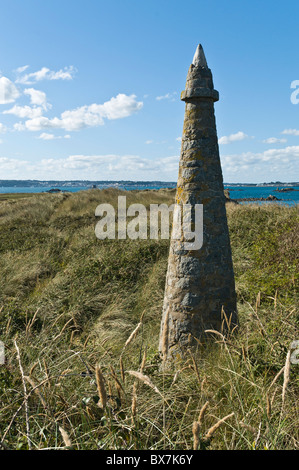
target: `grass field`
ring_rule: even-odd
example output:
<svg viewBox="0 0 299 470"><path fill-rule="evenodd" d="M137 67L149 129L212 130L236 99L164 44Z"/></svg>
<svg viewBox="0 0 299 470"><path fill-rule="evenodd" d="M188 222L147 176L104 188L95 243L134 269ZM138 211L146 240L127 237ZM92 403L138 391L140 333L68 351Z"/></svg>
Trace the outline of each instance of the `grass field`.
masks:
<svg viewBox="0 0 299 470"><path fill-rule="evenodd" d="M12 201L16 201L20 199L33 197L39 194L35 193L1 193L0 196L0 202L9 200Z"/></svg>
<svg viewBox="0 0 299 470"><path fill-rule="evenodd" d="M116 205L118 195L127 195L127 205L138 202L148 206L152 203L173 203L174 190L123 192L113 189L69 193L32 195L18 199L6 197L0 202L0 338L5 346L6 363L0 366L0 442L2 447L9 449L189 449L243 450L248 449L297 449L299 444L298 425L298 366L295 352L289 348L292 342L299 339L298 322L298 274L299 220L297 207L226 204L235 272L240 324L239 333L226 338L215 334L215 340L207 345L199 345L197 351L189 351L185 359L163 369L157 350L169 246L169 240L98 240L95 236L95 207L102 202Z"/></svg>

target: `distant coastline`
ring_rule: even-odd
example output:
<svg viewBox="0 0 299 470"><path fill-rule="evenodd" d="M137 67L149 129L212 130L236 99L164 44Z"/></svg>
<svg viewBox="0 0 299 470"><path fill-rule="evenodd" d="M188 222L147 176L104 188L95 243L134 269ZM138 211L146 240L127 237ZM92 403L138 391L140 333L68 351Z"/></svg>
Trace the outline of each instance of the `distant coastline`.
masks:
<svg viewBox="0 0 299 470"><path fill-rule="evenodd" d="M9 180L5 179L0 181L0 188L11 187L48 187L52 186L67 187L82 187L105 186L103 185L119 187L120 186L143 186L147 187L149 186L170 187L172 188L176 186L176 182L148 181L115 180L60 180L62 181L56 180ZM285 182L275 181L277 182L251 183L224 183L224 186L235 187L262 187L277 186L286 187L299 186L299 182Z"/></svg>
<svg viewBox="0 0 299 470"><path fill-rule="evenodd" d="M132 181L128 180L116 181L101 180L96 181L86 180L62 180L64 181L50 180L45 181L37 180L0 180L0 198L2 201L8 198L8 194L20 196L27 194L47 193L74 192L97 189L101 190L109 188L128 191L175 190L177 183L173 182L149 181ZM281 182L277 181L268 183L224 183L224 188L227 195L227 201L244 204L251 203L267 203L271 204L275 203L283 205L293 206L299 203L299 182Z"/></svg>

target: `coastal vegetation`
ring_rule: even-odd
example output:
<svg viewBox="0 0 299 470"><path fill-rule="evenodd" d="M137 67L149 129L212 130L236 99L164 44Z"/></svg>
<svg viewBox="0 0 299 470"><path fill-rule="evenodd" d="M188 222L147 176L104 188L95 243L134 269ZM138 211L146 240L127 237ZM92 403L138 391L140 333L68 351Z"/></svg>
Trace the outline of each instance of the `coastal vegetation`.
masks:
<svg viewBox="0 0 299 470"><path fill-rule="evenodd" d="M299 444L298 421L298 358L294 342L299 341L298 320L298 281L299 225L298 208L267 204L226 204L238 299L239 329L225 337L217 331L209 344L198 344L197 350L190 350L184 358L166 366L157 353L169 246L169 240L100 240L95 237L95 207L102 202L117 205L118 195L127 195L127 204L140 203L148 207L154 203L173 204L175 190L139 191L122 192L116 189L92 190L74 193L40 194L20 198L11 196L0 201L0 336L5 348L5 363L0 366L0 443L4 449L154 449L217 449L226 450L265 449L274 450L297 449Z"/></svg>

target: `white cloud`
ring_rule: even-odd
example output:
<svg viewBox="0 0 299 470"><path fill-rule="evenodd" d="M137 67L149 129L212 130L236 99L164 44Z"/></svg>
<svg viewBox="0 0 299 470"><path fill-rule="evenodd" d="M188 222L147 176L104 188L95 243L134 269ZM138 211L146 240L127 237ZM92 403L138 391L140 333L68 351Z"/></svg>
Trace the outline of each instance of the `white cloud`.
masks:
<svg viewBox="0 0 299 470"><path fill-rule="evenodd" d="M42 116L43 111L41 107L37 107L23 106L14 105L11 109L3 111L3 114L11 114L16 116L20 118L33 119L34 119L38 118Z"/></svg>
<svg viewBox="0 0 299 470"><path fill-rule="evenodd" d="M182 142L182 137L178 137L177 136L176 141L181 142Z"/></svg>
<svg viewBox="0 0 299 470"><path fill-rule="evenodd" d="M127 117L139 110L143 107L143 102L136 102L136 95L131 95L119 94L115 97L113 97L102 105L93 104L88 107L88 111L95 114L107 119L111 120L116 119Z"/></svg>
<svg viewBox="0 0 299 470"><path fill-rule="evenodd" d="M69 135L60 136L56 136L53 134L47 133L43 133L37 138L40 139L45 140L49 140L64 139L68 139L72 137Z"/></svg>
<svg viewBox="0 0 299 470"><path fill-rule="evenodd" d="M224 173L224 178L227 180L235 175L240 175L244 173L246 180L249 177L259 180L262 174L265 181L274 180L272 175L275 175L275 179L292 179L294 174L298 174L299 146L289 146L281 149L269 149L259 153L247 152L241 154L223 155L221 157L222 166Z"/></svg>
<svg viewBox="0 0 299 470"><path fill-rule="evenodd" d="M55 117L51 119L43 116L33 118L25 122L26 128L31 131L39 131L45 129L63 129L69 131L75 131L87 127L96 127L104 124L104 119L112 120L127 117L141 109L143 105L142 101L137 103L135 94L128 96L124 94L118 94L117 96L112 98L103 104L93 104L88 106L86 105L73 110L68 110L62 113L60 118Z"/></svg>
<svg viewBox="0 0 299 470"><path fill-rule="evenodd" d="M6 128L3 123L0 123L0 134L5 133L7 129Z"/></svg>
<svg viewBox="0 0 299 470"><path fill-rule="evenodd" d="M237 132L237 133L226 136L221 137L218 141L219 144L223 144L223 145L232 143L233 142L240 141L245 139L248 138L248 135L241 131Z"/></svg>
<svg viewBox="0 0 299 470"><path fill-rule="evenodd" d="M22 175L23 170L27 167L28 163L27 161L15 159L14 158L0 157L0 170L3 178L7 177L6 176L4 172L6 171L8 172L7 174L9 178L11 174L11 172L20 172L19 175Z"/></svg>
<svg viewBox="0 0 299 470"><path fill-rule="evenodd" d="M34 105L40 106L46 110L50 107L51 107L47 102L46 93L42 92L44 91L37 90L33 88L27 88L23 91L25 95L29 95L31 104Z"/></svg>
<svg viewBox="0 0 299 470"><path fill-rule="evenodd" d="M38 139L47 140L53 140L55 139L55 135L53 134L46 133L42 133L38 138Z"/></svg>
<svg viewBox="0 0 299 470"><path fill-rule="evenodd" d="M43 180L51 178L60 180L65 179L88 179L92 180L99 179L108 179L154 180L175 181L177 178L179 162L179 156L174 156L166 157L154 160L135 155L119 155L112 154L108 155L73 155L63 158L47 158L33 163L26 161L5 158L0 160L0 171L3 178L11 178L12 169L15 178L34 178Z"/></svg>
<svg viewBox="0 0 299 470"><path fill-rule="evenodd" d="M178 92L174 92L172 93L168 93L164 95L160 96L157 96L156 99L157 100L159 101L164 100L166 99L171 101L175 101L177 93Z"/></svg>
<svg viewBox="0 0 299 470"><path fill-rule="evenodd" d="M256 155L260 155L262 160L265 161L281 161L285 163L293 161L298 161L299 153L299 146L287 146L287 147L280 149L269 149L260 154L256 154Z"/></svg>
<svg viewBox="0 0 299 470"><path fill-rule="evenodd" d="M153 143L153 140L148 140L144 143L148 145L149 145Z"/></svg>
<svg viewBox="0 0 299 470"><path fill-rule="evenodd" d="M14 84L6 77L2 76L1 78L0 76L0 104L8 104L14 102L20 95L19 91L18 90Z"/></svg>
<svg viewBox="0 0 299 470"><path fill-rule="evenodd" d="M22 131L26 130L26 126L23 123L19 122L17 124L16 122L13 126L14 130L18 131Z"/></svg>
<svg viewBox="0 0 299 470"><path fill-rule="evenodd" d="M32 163L20 163L4 161L5 168L10 165L20 169L19 174L21 178L52 179L96 179L107 180L111 179L176 181L178 173L179 161L178 155L155 159L151 159L136 155L120 155L111 154L107 155L71 155L64 158L48 158ZM232 182L260 181L291 181L294 174L298 174L299 146L290 146L280 149L269 149L259 153L248 152L221 156L224 180ZM3 171L0 161L0 170L3 178L10 177L8 171Z"/></svg>
<svg viewBox="0 0 299 470"><path fill-rule="evenodd" d="M299 130L295 129L285 129L282 133L282 134L289 135L299 136Z"/></svg>
<svg viewBox="0 0 299 470"><path fill-rule="evenodd" d="M74 75L76 71L73 66L69 66L59 70L60 71L51 71L48 67L44 67L39 70L38 71L23 75L16 80L16 83L28 84L32 84L44 80L72 80Z"/></svg>
<svg viewBox="0 0 299 470"><path fill-rule="evenodd" d="M167 174L170 171L178 172L179 157L177 156L167 157L156 160L149 159L135 155L117 155L111 154L109 155L72 155L63 159L43 159L40 164L49 171L53 170L62 173L67 170L78 171L90 171L90 174L97 175L95 174L101 175L105 173L107 175L116 176L113 174L119 174L132 177L139 173L146 177L148 170L156 174L156 178L163 173Z"/></svg>
<svg viewBox="0 0 299 470"><path fill-rule="evenodd" d="M20 74L21 73L22 73L29 68L29 65L25 65L25 66L18 67L16 70L16 72Z"/></svg>
<svg viewBox="0 0 299 470"><path fill-rule="evenodd" d="M271 137L269 138L268 138L262 141L264 143L269 144L282 143L286 143L287 141L287 139L280 139L275 137Z"/></svg>

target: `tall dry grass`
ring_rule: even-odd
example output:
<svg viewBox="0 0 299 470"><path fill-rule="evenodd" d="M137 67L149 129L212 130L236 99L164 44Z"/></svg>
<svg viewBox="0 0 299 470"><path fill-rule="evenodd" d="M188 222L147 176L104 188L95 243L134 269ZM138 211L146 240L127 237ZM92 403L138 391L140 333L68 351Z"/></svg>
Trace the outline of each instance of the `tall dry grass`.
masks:
<svg viewBox="0 0 299 470"><path fill-rule="evenodd" d="M1 203L0 232L0 338L6 345L6 364L0 367L0 444L5 449L224 449L233 450L256 449L298 449L298 365L291 363L290 344L298 338L296 252L298 215L295 208L227 206L236 279L240 325L238 334L222 335L214 334L209 343L187 353L185 357L164 368L157 350L168 254L167 240L117 241L98 241L94 235L94 209L99 202L116 203L119 190L108 191L90 191L69 195L42 195L19 201ZM172 203L172 192L148 192L130 192L128 201L149 204L155 202ZM167 351L167 329L164 346Z"/></svg>

